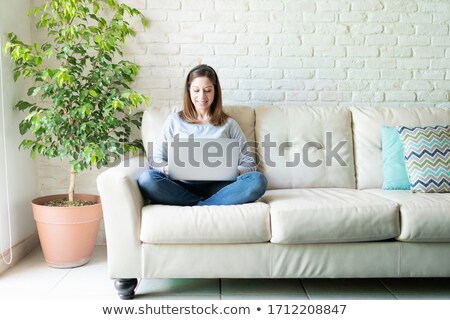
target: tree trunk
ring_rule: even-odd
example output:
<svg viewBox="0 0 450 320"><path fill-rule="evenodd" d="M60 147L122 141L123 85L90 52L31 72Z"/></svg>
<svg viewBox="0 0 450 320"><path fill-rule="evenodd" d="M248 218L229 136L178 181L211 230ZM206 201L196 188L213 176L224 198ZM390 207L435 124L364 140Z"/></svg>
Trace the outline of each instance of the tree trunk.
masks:
<svg viewBox="0 0 450 320"><path fill-rule="evenodd" d="M71 169L70 176L70 183L68 197L69 203L73 203L74 201L75 185L75 181L76 173L72 170Z"/></svg>

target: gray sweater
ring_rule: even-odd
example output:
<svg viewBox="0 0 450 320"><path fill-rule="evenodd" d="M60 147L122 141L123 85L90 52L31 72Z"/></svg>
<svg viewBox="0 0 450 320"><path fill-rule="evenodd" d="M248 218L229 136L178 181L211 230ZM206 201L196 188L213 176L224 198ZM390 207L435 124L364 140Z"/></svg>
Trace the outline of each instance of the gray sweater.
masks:
<svg viewBox="0 0 450 320"><path fill-rule="evenodd" d="M228 118L225 124L221 126L215 126L211 124L194 124L188 123L180 118L179 112L175 112L169 116L163 126L160 136L149 150L149 163L151 168L162 171L163 167L167 165L167 142L172 141L175 135L179 135L181 139L192 136L196 139L206 139L227 138L236 139L239 143L240 147L239 168L241 174L252 171L256 171L257 166L253 155L250 150L244 134L236 121L232 118Z"/></svg>

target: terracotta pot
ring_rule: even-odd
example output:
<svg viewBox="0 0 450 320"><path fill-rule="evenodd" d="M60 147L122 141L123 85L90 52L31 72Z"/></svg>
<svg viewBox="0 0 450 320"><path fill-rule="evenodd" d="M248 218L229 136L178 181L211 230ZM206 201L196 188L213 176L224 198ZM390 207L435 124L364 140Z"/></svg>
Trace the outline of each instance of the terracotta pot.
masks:
<svg viewBox="0 0 450 320"><path fill-rule="evenodd" d="M99 225L102 215L102 209L99 195L87 195L81 194L75 195L75 199L86 201L92 201L98 203L93 205L74 207L48 207L41 204L54 199L68 198L64 193L63 195L54 195L37 198L32 201L33 215L36 222L39 236L45 260L49 266L57 268L70 268L80 266L86 264L90 259L96 242Z"/></svg>

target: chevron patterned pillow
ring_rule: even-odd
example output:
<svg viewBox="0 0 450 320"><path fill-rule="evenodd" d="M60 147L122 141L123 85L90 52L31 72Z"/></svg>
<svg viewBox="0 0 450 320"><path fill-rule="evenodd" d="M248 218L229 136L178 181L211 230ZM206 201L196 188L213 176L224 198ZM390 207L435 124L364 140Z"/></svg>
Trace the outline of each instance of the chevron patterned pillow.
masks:
<svg viewBox="0 0 450 320"><path fill-rule="evenodd" d="M450 192L450 126L436 125L438 126L416 127L411 127L399 126L397 127L404 150L404 157L412 192Z"/></svg>

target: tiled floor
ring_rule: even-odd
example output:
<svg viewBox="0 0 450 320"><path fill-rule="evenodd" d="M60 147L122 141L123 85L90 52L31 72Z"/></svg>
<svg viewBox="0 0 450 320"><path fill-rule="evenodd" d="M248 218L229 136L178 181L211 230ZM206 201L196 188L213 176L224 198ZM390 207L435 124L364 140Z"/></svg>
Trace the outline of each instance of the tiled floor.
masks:
<svg viewBox="0 0 450 320"><path fill-rule="evenodd" d="M280 299L284 300L345 299L389 300L400 299L450 299L450 278L442 279L278 279L164 279L142 280L137 289L136 299L156 299L160 300L185 299L219 300L240 299ZM106 246L97 246L90 262L83 267L71 269L55 269L47 266L39 249L34 251L26 257L14 268L0 275L0 300L7 299L118 299L112 281L107 277Z"/></svg>

